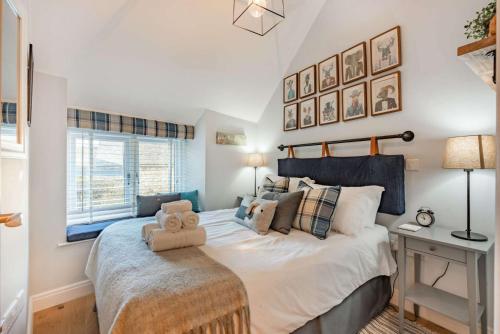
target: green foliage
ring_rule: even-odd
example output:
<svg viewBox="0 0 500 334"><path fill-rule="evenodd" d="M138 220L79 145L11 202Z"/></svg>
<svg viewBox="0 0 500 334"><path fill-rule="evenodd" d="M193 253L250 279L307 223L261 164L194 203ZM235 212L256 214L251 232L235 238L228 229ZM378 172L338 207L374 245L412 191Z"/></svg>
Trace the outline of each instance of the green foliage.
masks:
<svg viewBox="0 0 500 334"><path fill-rule="evenodd" d="M489 23L496 13L496 0L494 0L485 7L480 11L476 12L477 17L472 20L466 22L465 29L465 34L468 39L482 39L487 37L488 33Z"/></svg>

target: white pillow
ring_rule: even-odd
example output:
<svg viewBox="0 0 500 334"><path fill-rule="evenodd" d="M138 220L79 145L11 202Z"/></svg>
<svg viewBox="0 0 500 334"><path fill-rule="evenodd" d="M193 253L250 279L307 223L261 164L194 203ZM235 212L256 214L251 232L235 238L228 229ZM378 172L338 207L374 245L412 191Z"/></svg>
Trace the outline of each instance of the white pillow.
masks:
<svg viewBox="0 0 500 334"><path fill-rule="evenodd" d="M365 186L363 187L342 187L340 195L337 204L332 228L341 233L347 235L358 235L366 227L372 227L375 225L376 215L380 204L382 193L386 190L382 187L378 186Z"/></svg>
<svg viewBox="0 0 500 334"><path fill-rule="evenodd" d="M298 185L300 181L303 181L308 184L313 184L316 182L308 177L300 178L294 177L290 177L288 192L294 192L298 191ZM262 186L267 178L268 178L273 182L275 182L283 177L272 174L269 174L264 177L262 181L259 189L262 189Z"/></svg>

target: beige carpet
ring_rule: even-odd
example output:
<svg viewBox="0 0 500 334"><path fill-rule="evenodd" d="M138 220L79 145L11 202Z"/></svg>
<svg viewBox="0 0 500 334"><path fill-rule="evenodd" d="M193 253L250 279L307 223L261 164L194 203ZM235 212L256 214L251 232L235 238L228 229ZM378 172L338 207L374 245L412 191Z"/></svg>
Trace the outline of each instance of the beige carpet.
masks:
<svg viewBox="0 0 500 334"><path fill-rule="evenodd" d="M359 334L399 334L399 325L398 314L393 309L389 307L381 314L370 322L364 329L359 332ZM405 333L414 334L432 334L437 333L430 330L418 324L407 319L405 319Z"/></svg>

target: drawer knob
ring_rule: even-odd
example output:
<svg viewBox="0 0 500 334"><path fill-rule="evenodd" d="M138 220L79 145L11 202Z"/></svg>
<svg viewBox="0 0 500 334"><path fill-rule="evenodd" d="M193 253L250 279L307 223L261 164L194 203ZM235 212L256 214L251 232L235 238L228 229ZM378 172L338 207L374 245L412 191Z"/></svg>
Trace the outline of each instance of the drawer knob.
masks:
<svg viewBox="0 0 500 334"><path fill-rule="evenodd" d="M437 250L438 249L434 246L430 246L429 249L429 250L433 252Z"/></svg>

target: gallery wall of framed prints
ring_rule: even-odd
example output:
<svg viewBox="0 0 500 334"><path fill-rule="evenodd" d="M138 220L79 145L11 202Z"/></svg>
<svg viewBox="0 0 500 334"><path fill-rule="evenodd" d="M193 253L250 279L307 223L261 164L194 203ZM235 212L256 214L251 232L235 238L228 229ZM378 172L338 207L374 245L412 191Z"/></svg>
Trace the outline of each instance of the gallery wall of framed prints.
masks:
<svg viewBox="0 0 500 334"><path fill-rule="evenodd" d="M283 81L283 131L313 128L319 125L327 125L356 120L402 111L401 71L394 70L402 65L401 38L401 26L396 26L366 41L361 42L316 64L311 65L296 73L287 76Z"/></svg>

